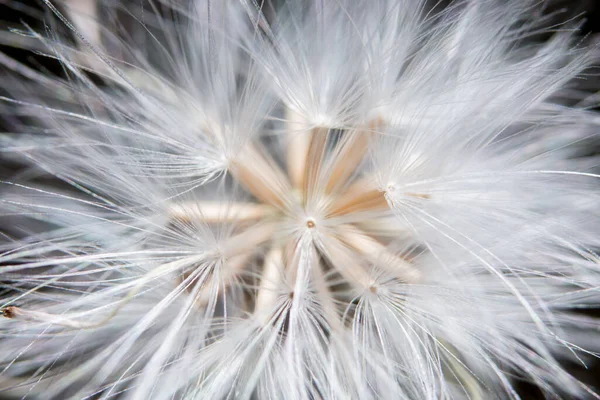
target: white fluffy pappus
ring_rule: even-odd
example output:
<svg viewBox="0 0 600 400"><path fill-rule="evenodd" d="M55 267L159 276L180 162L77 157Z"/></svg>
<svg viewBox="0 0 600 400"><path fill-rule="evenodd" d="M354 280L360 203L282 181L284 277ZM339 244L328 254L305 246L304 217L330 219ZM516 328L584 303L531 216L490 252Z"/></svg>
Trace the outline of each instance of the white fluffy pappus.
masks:
<svg viewBox="0 0 600 400"><path fill-rule="evenodd" d="M583 311L600 306L600 192L597 157L589 154L589 145L598 139L600 116L589 108L596 98L575 85L598 60L597 47L579 37L575 26L547 27L551 19L536 1L458 0L443 8L423 0L286 0L267 5L250 0L108 1L81 8L82 3L44 1L44 8L67 30L49 29L43 34L26 25L11 32L14 42L62 66L57 74L0 55L2 71L0 114L12 129L0 136L1 157L26 167L1 183L0 302L0 390L27 399L519 399L515 380L529 380L552 398L599 397L565 369L564 362L593 363L600 348L599 322ZM14 7L35 14L24 2L13 1Z"/></svg>

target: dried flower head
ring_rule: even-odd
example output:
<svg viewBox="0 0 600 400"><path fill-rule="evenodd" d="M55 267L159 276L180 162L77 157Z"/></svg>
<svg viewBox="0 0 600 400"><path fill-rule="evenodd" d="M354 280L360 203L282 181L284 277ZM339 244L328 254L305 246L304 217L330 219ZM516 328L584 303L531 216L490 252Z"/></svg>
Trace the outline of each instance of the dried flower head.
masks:
<svg viewBox="0 0 600 400"><path fill-rule="evenodd" d="M593 99L573 84L596 61L598 50L577 40L576 29L542 30L549 17L530 1L456 1L444 8L421 0L288 0L268 7L252 0L115 2L66 2L63 9L46 0L45 5L74 35L74 41L54 30L43 36L27 25L13 37L60 63L62 71L56 75L0 55L5 77L0 111L15 132L1 135L3 155L30 167L0 185L5 240L0 246L3 319L0 323L0 386L11 393L46 399L130 398L135 399L468 399L517 398L513 376L532 381L550 396L593 396L593 391L567 373L559 361L571 359L585 364L599 347L598 321L576 310L599 305L600 194L595 156L585 156L585 148L598 133L599 116L588 108Z"/></svg>

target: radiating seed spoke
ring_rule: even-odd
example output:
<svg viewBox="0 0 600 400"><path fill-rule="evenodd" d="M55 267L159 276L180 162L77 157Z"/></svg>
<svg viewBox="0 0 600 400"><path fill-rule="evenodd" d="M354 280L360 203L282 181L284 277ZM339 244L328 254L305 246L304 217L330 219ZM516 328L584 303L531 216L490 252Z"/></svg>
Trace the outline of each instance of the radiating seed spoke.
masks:
<svg viewBox="0 0 600 400"><path fill-rule="evenodd" d="M286 107L286 115L287 135L289 135L289 141L287 144L287 169L289 177L293 187L297 190L302 190L304 187L304 181L307 164L307 158L312 136L312 131L308 126L305 120L296 112Z"/></svg>
<svg viewBox="0 0 600 400"><path fill-rule="evenodd" d="M256 147L251 145L244 148L230 165L230 171L240 184L241 184L252 194L261 201L279 208L284 208L292 202L291 187L287 177L275 161L271 159Z"/></svg>
<svg viewBox="0 0 600 400"><path fill-rule="evenodd" d="M196 221L210 223L244 222L256 220L274 215L278 211L273 207L265 204L255 203L248 203L238 202L229 204L217 202L190 202L181 204L175 204L169 207L169 214L171 218L186 222L192 222Z"/></svg>
<svg viewBox="0 0 600 400"><path fill-rule="evenodd" d="M226 258L230 258L242 254L256 251L258 247L270 240L275 232L276 228L276 222L268 222L266 223L259 223L226 240L220 245L221 251L221 255Z"/></svg>
<svg viewBox="0 0 600 400"><path fill-rule="evenodd" d="M281 284L284 278L283 253L281 247L273 247L266 255L262 269L260 285L256 296L254 312L262 323L266 323L271 317L271 313L276 303L281 290Z"/></svg>
<svg viewBox="0 0 600 400"><path fill-rule="evenodd" d="M318 244L319 251L329 262L342 277L353 286L361 291L369 288L375 283L373 279L356 258L354 252L344 243L338 239L332 236L322 237Z"/></svg>
<svg viewBox="0 0 600 400"><path fill-rule="evenodd" d="M360 165L368 151L370 142L374 137L374 132L380 129L382 122L379 120L373 120L368 124L366 128L349 131L343 135L339 144L333 149L327 166L328 170L326 188L326 193L331 193L342 188Z"/></svg>
<svg viewBox="0 0 600 400"><path fill-rule="evenodd" d="M322 264L319 258L318 253L315 248L312 262L314 267L311 270L314 284L316 292L323 308L323 312L325 319L333 331L338 331L342 329L342 322L336 306L335 300L327 282Z"/></svg>
<svg viewBox="0 0 600 400"><path fill-rule="evenodd" d="M322 170L326 152L326 147L329 130L330 129L318 127L311 130L310 138L310 142L306 159L306 166L303 181L303 200L304 204L309 203L323 192L323 188L320 185Z"/></svg>
<svg viewBox="0 0 600 400"><path fill-rule="evenodd" d="M356 228L349 226L345 226L339 229L340 235L342 240L358 252L366 257L372 262L393 276L405 282L411 283L418 281L420 277L420 273L411 263L399 256L389 251L383 244Z"/></svg>
<svg viewBox="0 0 600 400"><path fill-rule="evenodd" d="M353 184L329 206L328 217L333 217L345 215L350 213L370 211L379 211L389 209L388 203L383 192L374 187L370 180L362 179Z"/></svg>
<svg viewBox="0 0 600 400"><path fill-rule="evenodd" d="M213 273L201 282L196 282L196 284L200 284L203 286L198 293L196 297L196 304L200 307L207 307L215 297L215 292L217 296L237 281L248 265L253 254L252 252L247 252L232 257L224 261L221 265L220 270ZM211 284L216 284L216 290L210 287Z"/></svg>
<svg viewBox="0 0 600 400"><path fill-rule="evenodd" d="M407 226L400 224L397 218L391 214L381 214L376 217L367 219L363 218L357 219L357 221L353 221L354 225L366 234L373 237L403 239L410 240L412 237L412 232Z"/></svg>

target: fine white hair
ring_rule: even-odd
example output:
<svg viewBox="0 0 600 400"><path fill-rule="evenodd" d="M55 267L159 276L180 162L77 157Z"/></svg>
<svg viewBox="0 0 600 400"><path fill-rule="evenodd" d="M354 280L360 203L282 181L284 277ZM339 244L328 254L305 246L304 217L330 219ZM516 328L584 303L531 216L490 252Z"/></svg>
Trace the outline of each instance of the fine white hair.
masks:
<svg viewBox="0 0 600 400"><path fill-rule="evenodd" d="M10 128L0 135L1 157L21 169L0 183L0 354L0 391L25 398L72 399L520 399L514 378L531 382L549 397L599 397L566 370L566 361L589 365L600 350L599 322L584 311L600 305L600 190L597 158L590 149L599 138L600 115L589 107L597 100L585 83L600 54L592 39L578 33L578 20L554 25L555 16L535 0L455 0L445 7L425 0L285 0L266 4L253 0L43 1L48 29L41 31L25 23L0 39L61 67L57 73L0 53L0 115ZM35 15L25 1L13 0L13 8Z"/></svg>

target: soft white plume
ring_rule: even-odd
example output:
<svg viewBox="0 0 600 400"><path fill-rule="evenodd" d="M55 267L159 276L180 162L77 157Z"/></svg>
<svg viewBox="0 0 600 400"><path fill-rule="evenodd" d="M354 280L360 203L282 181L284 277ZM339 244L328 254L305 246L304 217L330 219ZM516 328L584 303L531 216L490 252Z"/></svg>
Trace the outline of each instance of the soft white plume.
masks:
<svg viewBox="0 0 600 400"><path fill-rule="evenodd" d="M13 32L17 42L61 63L60 74L40 71L0 54L4 71L0 112L14 128L0 137L3 158L27 166L13 178L0 182L2 311L5 317L0 323L0 388L19 396L40 398L235 399L518 399L513 377L535 382L546 394L568 397L596 396L566 371L561 362L593 363L600 340L598 321L578 311L600 305L600 192L597 156L585 156L586 146L598 139L600 115L586 108L589 95L574 84L598 60L598 49L568 24L552 31L537 1L456 1L444 8L423 0L289 0L266 6L252 0L108 2L82 18L84 8L43 0L48 12L73 34L74 41L52 30L41 34L28 26Z"/></svg>

